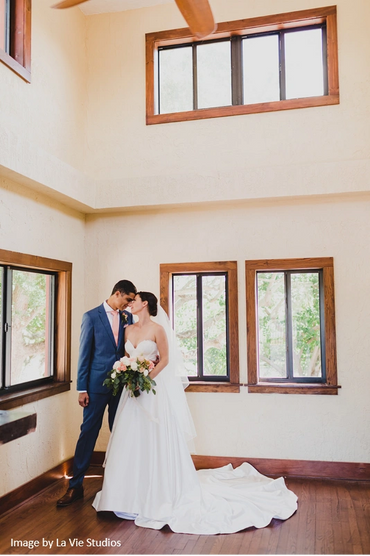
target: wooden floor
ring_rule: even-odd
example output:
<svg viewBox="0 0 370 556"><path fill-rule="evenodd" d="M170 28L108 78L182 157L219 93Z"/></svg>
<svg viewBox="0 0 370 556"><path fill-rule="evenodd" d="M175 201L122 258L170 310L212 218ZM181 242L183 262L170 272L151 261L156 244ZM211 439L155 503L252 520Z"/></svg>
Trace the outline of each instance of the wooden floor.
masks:
<svg viewBox="0 0 370 556"><path fill-rule="evenodd" d="M370 483L366 482L287 479L287 486L299 496L299 510L287 521L273 520L269 526L259 530L251 528L235 534L226 535L204 536L172 533L168 527L157 531L136 527L133 522L124 521L109 512L96 513L91 504L95 494L100 489L102 480L99 475L85 479L85 498L66 508L56 509L55 502L67 487L67 480L61 479L39 494L6 514L0 520L0 554L207 554L370 554ZM11 539L19 541L39 541L39 546L11 547ZM100 468L90 468L90 473L100 474ZM80 546L76 546L76 540L80 541Z"/></svg>

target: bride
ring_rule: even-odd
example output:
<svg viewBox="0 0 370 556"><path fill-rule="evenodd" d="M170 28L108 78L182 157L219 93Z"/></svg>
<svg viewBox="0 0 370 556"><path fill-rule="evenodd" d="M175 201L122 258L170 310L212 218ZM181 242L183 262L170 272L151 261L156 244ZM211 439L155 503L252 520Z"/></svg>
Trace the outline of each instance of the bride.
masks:
<svg viewBox="0 0 370 556"><path fill-rule="evenodd" d="M236 469L229 465L221 468L196 471L186 442L196 435L183 387L185 369L167 316L160 306L158 315L157 298L150 292L139 292L132 303L131 312L139 317L139 321L127 327L125 349L129 357L144 357L154 362L159 354L159 362L149 375L157 382L156 394L143 392L139 397L130 397L126 389L122 393L107 451L103 486L94 499L93 506L97 511L113 511L119 518L135 520L135 525L159 530L168 523L172 531L179 533L203 534L232 533L253 526L259 528L267 526L273 518L286 520L297 510L297 496L286 488L283 478L273 480L262 475L246 462Z"/></svg>

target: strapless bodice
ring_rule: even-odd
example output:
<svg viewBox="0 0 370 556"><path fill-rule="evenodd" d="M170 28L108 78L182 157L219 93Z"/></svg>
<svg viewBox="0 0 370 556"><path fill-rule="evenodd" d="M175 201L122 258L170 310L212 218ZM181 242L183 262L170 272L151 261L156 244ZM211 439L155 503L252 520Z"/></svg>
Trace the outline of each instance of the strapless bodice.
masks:
<svg viewBox="0 0 370 556"><path fill-rule="evenodd" d="M135 347L132 343L130 339L128 339L125 344L125 349L127 353L128 353L130 357L139 357L141 356L153 361L155 360L158 354L158 350L156 342L152 340L143 340Z"/></svg>

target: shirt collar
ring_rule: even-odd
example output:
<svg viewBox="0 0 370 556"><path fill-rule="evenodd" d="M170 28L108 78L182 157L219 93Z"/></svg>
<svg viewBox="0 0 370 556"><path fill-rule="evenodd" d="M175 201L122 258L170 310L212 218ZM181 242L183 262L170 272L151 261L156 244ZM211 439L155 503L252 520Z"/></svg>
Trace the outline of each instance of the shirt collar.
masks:
<svg viewBox="0 0 370 556"><path fill-rule="evenodd" d="M114 311L108 304L105 300L103 304L105 310L108 314L108 312ZM117 311L118 312L119 312L118 308Z"/></svg>

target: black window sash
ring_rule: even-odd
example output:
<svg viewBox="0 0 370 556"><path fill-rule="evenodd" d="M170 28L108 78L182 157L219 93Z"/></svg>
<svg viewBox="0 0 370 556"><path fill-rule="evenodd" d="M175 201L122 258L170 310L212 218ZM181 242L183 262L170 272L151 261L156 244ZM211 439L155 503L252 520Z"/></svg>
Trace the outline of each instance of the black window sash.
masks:
<svg viewBox="0 0 370 556"><path fill-rule="evenodd" d="M286 378L259 378L259 382L271 382L275 383L279 382L298 383L326 383L325 350L325 328L324 305L323 271L321 270L296 270L276 271L280 274L284 273L285 291L286 334ZM319 278L319 304L320 326L320 344L321 366L321 377L294 377L293 372L293 341L291 295L291 274L303 273L310 274L317 273ZM274 271L260 271L256 274L261 274L266 273L273 274ZM258 289L256 284L256 289L257 307L258 305Z"/></svg>
<svg viewBox="0 0 370 556"><path fill-rule="evenodd" d="M189 376L189 381L224 382L230 382L230 361L229 336L229 314L228 291L228 272L209 272L197 273L187 272L172 274L172 323L175 319L174 278L177 276L185 276L196 275L197 328L197 376ZM225 308L226 330L226 375L204 375L203 348L203 284L202 280L204 276L225 276Z"/></svg>

